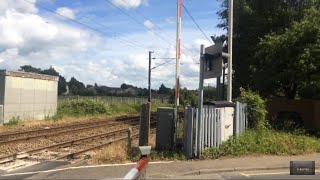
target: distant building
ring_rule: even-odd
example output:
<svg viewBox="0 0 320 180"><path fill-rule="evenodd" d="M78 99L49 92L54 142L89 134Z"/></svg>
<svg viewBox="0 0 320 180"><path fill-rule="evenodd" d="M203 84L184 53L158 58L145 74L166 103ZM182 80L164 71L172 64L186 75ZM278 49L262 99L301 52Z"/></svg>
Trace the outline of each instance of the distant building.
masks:
<svg viewBox="0 0 320 180"><path fill-rule="evenodd" d="M51 116L55 114L57 109L58 85L58 77L54 76L45 75L32 73L8 71L4 70L0 70L0 123L8 123L12 119L18 117L23 120L40 120Z"/></svg>

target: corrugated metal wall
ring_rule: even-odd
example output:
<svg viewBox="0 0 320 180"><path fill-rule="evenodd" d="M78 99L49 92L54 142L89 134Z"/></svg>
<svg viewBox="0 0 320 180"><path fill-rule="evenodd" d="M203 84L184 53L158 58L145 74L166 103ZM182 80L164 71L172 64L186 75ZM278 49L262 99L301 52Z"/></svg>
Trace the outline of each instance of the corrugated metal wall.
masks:
<svg viewBox="0 0 320 180"><path fill-rule="evenodd" d="M0 76L0 105L3 105L4 103L4 96L5 82L5 77L4 76Z"/></svg>
<svg viewBox="0 0 320 180"><path fill-rule="evenodd" d="M56 81L18 77L6 76L5 87L4 117L5 123L9 122L9 120L13 118L18 116L22 119L27 120L33 119L38 120L43 119L47 116L51 116L56 113L57 103L57 86L58 82Z"/></svg>
<svg viewBox="0 0 320 180"><path fill-rule="evenodd" d="M1 125L4 121L3 107L4 103L4 96L5 82L5 78L4 76L0 76L0 123Z"/></svg>

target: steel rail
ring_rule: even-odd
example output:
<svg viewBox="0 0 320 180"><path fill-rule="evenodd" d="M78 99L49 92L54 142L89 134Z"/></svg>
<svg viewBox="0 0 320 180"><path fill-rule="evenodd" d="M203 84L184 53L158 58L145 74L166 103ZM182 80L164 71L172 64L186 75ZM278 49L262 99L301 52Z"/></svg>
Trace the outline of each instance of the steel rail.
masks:
<svg viewBox="0 0 320 180"><path fill-rule="evenodd" d="M65 142L52 145L35 149L30 150L23 152L19 152L15 153L5 156L0 157L0 163L3 163L13 161L17 159L21 159L30 156L31 154L35 154L43 151L44 150L59 148L66 147L73 145L77 143L104 137L115 135L119 133L127 132L128 129L127 128L123 128L123 129L113 131L97 135L88 137L82 138L75 140ZM139 127L139 125L137 126L133 126L133 128Z"/></svg>

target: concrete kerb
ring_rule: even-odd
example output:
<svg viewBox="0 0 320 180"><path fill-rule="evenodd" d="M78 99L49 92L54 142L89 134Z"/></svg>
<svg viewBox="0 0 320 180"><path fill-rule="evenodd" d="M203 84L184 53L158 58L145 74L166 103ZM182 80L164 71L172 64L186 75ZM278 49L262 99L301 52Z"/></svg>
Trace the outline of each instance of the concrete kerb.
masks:
<svg viewBox="0 0 320 180"><path fill-rule="evenodd" d="M179 174L182 176L195 175L208 174L212 174L226 172L235 172L252 171L270 170L275 170L290 169L290 167L288 166L276 166L274 167L245 167L231 168L213 169L201 169L196 171L188 172L190 173ZM320 169L320 166L317 166L314 168L319 169Z"/></svg>

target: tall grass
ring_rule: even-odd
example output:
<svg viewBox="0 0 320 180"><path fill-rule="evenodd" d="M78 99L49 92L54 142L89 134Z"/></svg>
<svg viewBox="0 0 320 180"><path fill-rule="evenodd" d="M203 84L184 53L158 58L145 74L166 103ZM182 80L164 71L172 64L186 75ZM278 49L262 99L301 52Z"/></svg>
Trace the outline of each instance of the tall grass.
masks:
<svg viewBox="0 0 320 180"><path fill-rule="evenodd" d="M74 116L93 115L110 114L110 106L107 104L101 101L96 101L91 99L88 99L84 100L72 100L59 103L58 107L57 114L64 115Z"/></svg>
<svg viewBox="0 0 320 180"><path fill-rule="evenodd" d="M100 115L107 116L114 116L132 114L136 114L140 113L141 105L137 104L129 104L125 103L119 104L108 104L107 102L103 101L96 100L90 99L83 99L79 100L75 100L63 101L58 104L58 108L57 113L55 116L51 117L51 119L56 120L54 121L61 119L65 116L77 117L84 116L102 116ZM169 107L173 105L171 105L166 103L162 103L155 101L154 100L151 104L151 111L155 112L156 111L158 107L165 106Z"/></svg>
<svg viewBox="0 0 320 180"><path fill-rule="evenodd" d="M237 137L232 137L217 148L213 148L208 150L204 152L203 156L206 158L210 158L214 159L222 156L235 155L237 156L242 155L254 155L258 154L277 155L296 155L309 153L320 152L320 139L301 134L302 133L289 133L266 129L267 130L249 130L241 136Z"/></svg>

